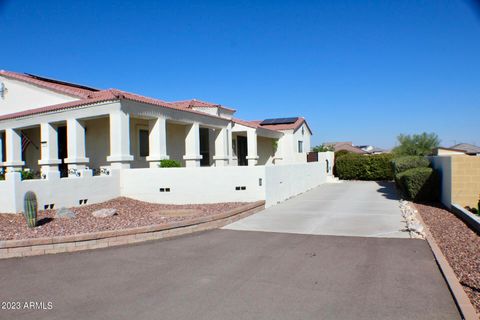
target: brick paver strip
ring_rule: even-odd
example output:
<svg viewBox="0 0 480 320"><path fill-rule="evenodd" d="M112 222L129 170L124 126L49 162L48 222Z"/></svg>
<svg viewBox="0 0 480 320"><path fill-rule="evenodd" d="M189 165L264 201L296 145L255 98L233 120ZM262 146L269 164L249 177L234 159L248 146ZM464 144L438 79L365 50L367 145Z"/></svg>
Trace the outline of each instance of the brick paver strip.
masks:
<svg viewBox="0 0 480 320"><path fill-rule="evenodd" d="M71 252L122 245L182 235L195 232L208 230L220 227L240 219L264 209L265 201L257 201L213 216L196 218L191 220L178 222L168 223L124 229L103 231L97 232L63 236L14 240L4 240L0 241L0 259L67 252Z"/></svg>
<svg viewBox="0 0 480 320"><path fill-rule="evenodd" d="M425 229L426 239L433 253L439 267L448 285L456 304L465 320L478 320L479 317L469 298L463 289L451 266L449 264L435 240L422 218L420 214L416 214L416 218L421 222Z"/></svg>

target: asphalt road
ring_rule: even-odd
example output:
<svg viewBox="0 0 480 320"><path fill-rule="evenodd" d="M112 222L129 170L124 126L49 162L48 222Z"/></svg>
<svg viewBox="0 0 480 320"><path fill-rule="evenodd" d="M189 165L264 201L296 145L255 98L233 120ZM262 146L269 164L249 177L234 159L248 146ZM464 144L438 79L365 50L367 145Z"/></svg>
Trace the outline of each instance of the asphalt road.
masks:
<svg viewBox="0 0 480 320"><path fill-rule="evenodd" d="M0 260L0 299L3 308L5 302L20 302L23 310L10 311L0 310L0 319L268 319L276 320L287 319L460 319L458 312L426 242L421 240L330 236L223 230L215 230L173 239L91 251L15 259ZM24 302L44 302L47 309L52 302L52 310L24 309Z"/></svg>
<svg viewBox="0 0 480 320"><path fill-rule="evenodd" d="M393 183L385 182L355 181L330 184L324 184L294 198L269 208L258 214L253 215L229 225L225 229L238 230L280 232L308 234L378 237L408 238L409 234L403 230L405 226L399 207L398 196Z"/></svg>

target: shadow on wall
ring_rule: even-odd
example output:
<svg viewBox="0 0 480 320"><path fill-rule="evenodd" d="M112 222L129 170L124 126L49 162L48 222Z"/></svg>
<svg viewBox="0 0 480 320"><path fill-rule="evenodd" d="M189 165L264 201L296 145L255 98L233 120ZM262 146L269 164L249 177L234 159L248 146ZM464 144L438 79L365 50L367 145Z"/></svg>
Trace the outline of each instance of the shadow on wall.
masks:
<svg viewBox="0 0 480 320"><path fill-rule="evenodd" d="M382 194L382 196L388 199L393 200L400 200L400 197L399 192L396 187L394 182L386 181L377 181L375 182L379 185L379 189L377 189L378 192Z"/></svg>

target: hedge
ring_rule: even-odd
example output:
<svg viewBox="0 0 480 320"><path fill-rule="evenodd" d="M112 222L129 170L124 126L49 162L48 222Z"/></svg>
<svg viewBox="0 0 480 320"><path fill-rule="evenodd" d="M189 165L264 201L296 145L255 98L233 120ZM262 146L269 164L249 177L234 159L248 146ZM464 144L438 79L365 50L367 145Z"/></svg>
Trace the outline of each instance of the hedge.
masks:
<svg viewBox="0 0 480 320"><path fill-rule="evenodd" d="M439 182L439 178L437 172L431 168L420 167L418 168L409 169L396 175L396 180L403 193L408 199L417 201L420 200L437 200L439 196L439 191L440 187Z"/></svg>
<svg viewBox="0 0 480 320"><path fill-rule="evenodd" d="M425 168L429 167L430 163L430 162L426 157L420 156L405 156L397 158L396 158L392 160L392 164L394 172L395 175L399 175L398 174L410 169L421 167Z"/></svg>
<svg viewBox="0 0 480 320"><path fill-rule="evenodd" d="M335 173L338 178L345 180L392 180L394 176L391 164L392 157L394 156L390 154L368 155L348 154L336 159L335 164Z"/></svg>

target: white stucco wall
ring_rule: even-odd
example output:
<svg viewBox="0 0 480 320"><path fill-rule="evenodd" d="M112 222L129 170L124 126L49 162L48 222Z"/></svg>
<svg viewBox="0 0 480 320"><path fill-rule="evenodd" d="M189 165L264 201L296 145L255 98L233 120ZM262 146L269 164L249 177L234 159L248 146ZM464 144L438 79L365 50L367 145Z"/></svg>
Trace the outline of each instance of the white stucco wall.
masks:
<svg viewBox="0 0 480 320"><path fill-rule="evenodd" d="M452 156L434 156L429 158L432 164L432 167L438 171L440 175L441 183L441 202L448 207L450 207L452 203Z"/></svg>
<svg viewBox="0 0 480 320"><path fill-rule="evenodd" d="M29 84L23 82L0 76L0 82L3 82L7 90L8 90L4 98L0 98L0 115L12 113L40 107L78 100L78 98L58 93L53 91L47 90L37 86Z"/></svg>
<svg viewBox="0 0 480 320"><path fill-rule="evenodd" d="M264 187L259 185L259 179L264 179L264 167L216 167L182 168L126 169L122 170L121 195L144 201L159 203L177 204L206 203L255 201L264 199ZM170 188L170 192L160 192L160 188ZM235 190L238 186L245 187L245 190Z"/></svg>
<svg viewBox="0 0 480 320"><path fill-rule="evenodd" d="M85 138L86 142L86 157L90 159L88 166L91 168L99 169L102 166L106 166L110 163L106 161L107 157L110 153L110 126L108 116L103 118L93 119L85 122L86 132Z"/></svg>
<svg viewBox="0 0 480 320"><path fill-rule="evenodd" d="M181 163L184 168L186 162L182 159L185 154L186 125L175 124L167 122L167 153L171 160L175 160Z"/></svg>
<svg viewBox="0 0 480 320"><path fill-rule="evenodd" d="M101 176L77 178L66 178L51 180L27 180L21 181L19 175L17 180L8 180L0 182L0 194L2 198L0 212L21 212L23 209L23 200L24 194L28 191L32 191L36 194L39 208L41 210L47 205L54 204L54 208L79 206L79 200L84 199L88 200L87 204L102 202L120 196L120 173L114 170L109 176Z"/></svg>
<svg viewBox="0 0 480 320"><path fill-rule="evenodd" d="M274 139L262 137L257 137L257 152L259 157L258 161L258 165L271 165L273 162L274 149L273 142L274 144Z"/></svg>

